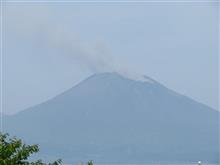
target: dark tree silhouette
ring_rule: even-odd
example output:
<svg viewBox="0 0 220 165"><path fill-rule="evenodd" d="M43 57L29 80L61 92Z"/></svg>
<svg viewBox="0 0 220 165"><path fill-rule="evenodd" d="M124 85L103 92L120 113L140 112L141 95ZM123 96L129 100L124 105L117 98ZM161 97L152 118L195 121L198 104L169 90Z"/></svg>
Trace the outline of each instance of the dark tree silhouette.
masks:
<svg viewBox="0 0 220 165"><path fill-rule="evenodd" d="M39 150L39 149L38 145L27 145L22 142L22 140L15 138L16 137L10 138L8 134L4 134L0 133L0 165L47 165L47 164L48 163L43 163L42 160L37 160L36 162L32 162L28 161L28 158L33 154L38 152ZM59 165L61 164L61 160L60 159L52 163L49 163L48 165Z"/></svg>

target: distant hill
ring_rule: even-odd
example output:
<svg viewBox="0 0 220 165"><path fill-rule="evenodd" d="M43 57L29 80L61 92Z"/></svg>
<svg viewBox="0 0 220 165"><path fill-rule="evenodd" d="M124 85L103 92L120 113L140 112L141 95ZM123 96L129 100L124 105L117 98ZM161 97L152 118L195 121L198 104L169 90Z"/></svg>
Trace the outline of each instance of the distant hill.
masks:
<svg viewBox="0 0 220 165"><path fill-rule="evenodd" d="M155 81L147 77L136 81L122 76L116 73L104 73L93 75L72 88L48 101L30 108L14 115L5 117L4 124L6 131L13 135L23 138L28 142L41 144L42 154L49 159L55 157L60 157L67 161L87 160L92 159L99 163L142 163L152 161L177 162L194 162L200 160L207 162L219 163L219 112L207 106L175 92L167 88Z"/></svg>

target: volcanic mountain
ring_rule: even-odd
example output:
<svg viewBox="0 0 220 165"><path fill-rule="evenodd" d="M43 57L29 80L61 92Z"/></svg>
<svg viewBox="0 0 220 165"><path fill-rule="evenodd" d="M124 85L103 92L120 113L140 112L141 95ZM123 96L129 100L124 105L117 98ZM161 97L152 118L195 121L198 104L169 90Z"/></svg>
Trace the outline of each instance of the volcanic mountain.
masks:
<svg viewBox="0 0 220 165"><path fill-rule="evenodd" d="M101 163L142 163L159 161L162 162L194 162L200 160L212 163L219 163L219 112L207 106L175 92L148 77L144 77L138 80L127 78L117 73L103 73L93 75L83 81L70 89L52 99L11 116L5 116L4 123L5 130L11 134L24 139L29 143L38 143L42 150L41 154L49 159L56 157L61 158L69 162L92 159L96 162Z"/></svg>

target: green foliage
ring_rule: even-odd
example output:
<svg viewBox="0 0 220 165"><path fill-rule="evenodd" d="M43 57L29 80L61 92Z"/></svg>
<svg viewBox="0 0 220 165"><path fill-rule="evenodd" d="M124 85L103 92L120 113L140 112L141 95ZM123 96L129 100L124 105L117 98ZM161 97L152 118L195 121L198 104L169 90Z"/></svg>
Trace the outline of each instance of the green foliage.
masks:
<svg viewBox="0 0 220 165"><path fill-rule="evenodd" d="M12 138L10 138L8 134L4 134L0 133L0 165L47 165L46 163L43 163L42 160L37 160L36 162L32 162L28 161L28 158L33 154L38 152L39 150L39 149L38 145L29 145L23 144L23 142L21 140L14 137ZM57 160L57 161L47 164L50 165L59 165L61 164L61 160Z"/></svg>
<svg viewBox="0 0 220 165"><path fill-rule="evenodd" d="M88 165L93 165L93 161L91 160L89 160L87 164Z"/></svg>

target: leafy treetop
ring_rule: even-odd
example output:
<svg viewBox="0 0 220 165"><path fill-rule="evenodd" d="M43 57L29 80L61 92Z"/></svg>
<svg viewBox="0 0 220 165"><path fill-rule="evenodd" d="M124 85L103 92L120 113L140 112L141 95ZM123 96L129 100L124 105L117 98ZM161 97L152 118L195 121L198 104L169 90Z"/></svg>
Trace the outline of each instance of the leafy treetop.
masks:
<svg viewBox="0 0 220 165"><path fill-rule="evenodd" d="M10 138L8 134L4 134L0 133L0 165L47 165L47 164L48 163L43 163L42 160L38 160L35 162L30 162L28 159L31 155L38 152L39 150L39 149L38 145L27 145L22 142L22 140L15 138L16 137ZM60 159L52 163L49 163L48 165L61 165L61 161Z"/></svg>

